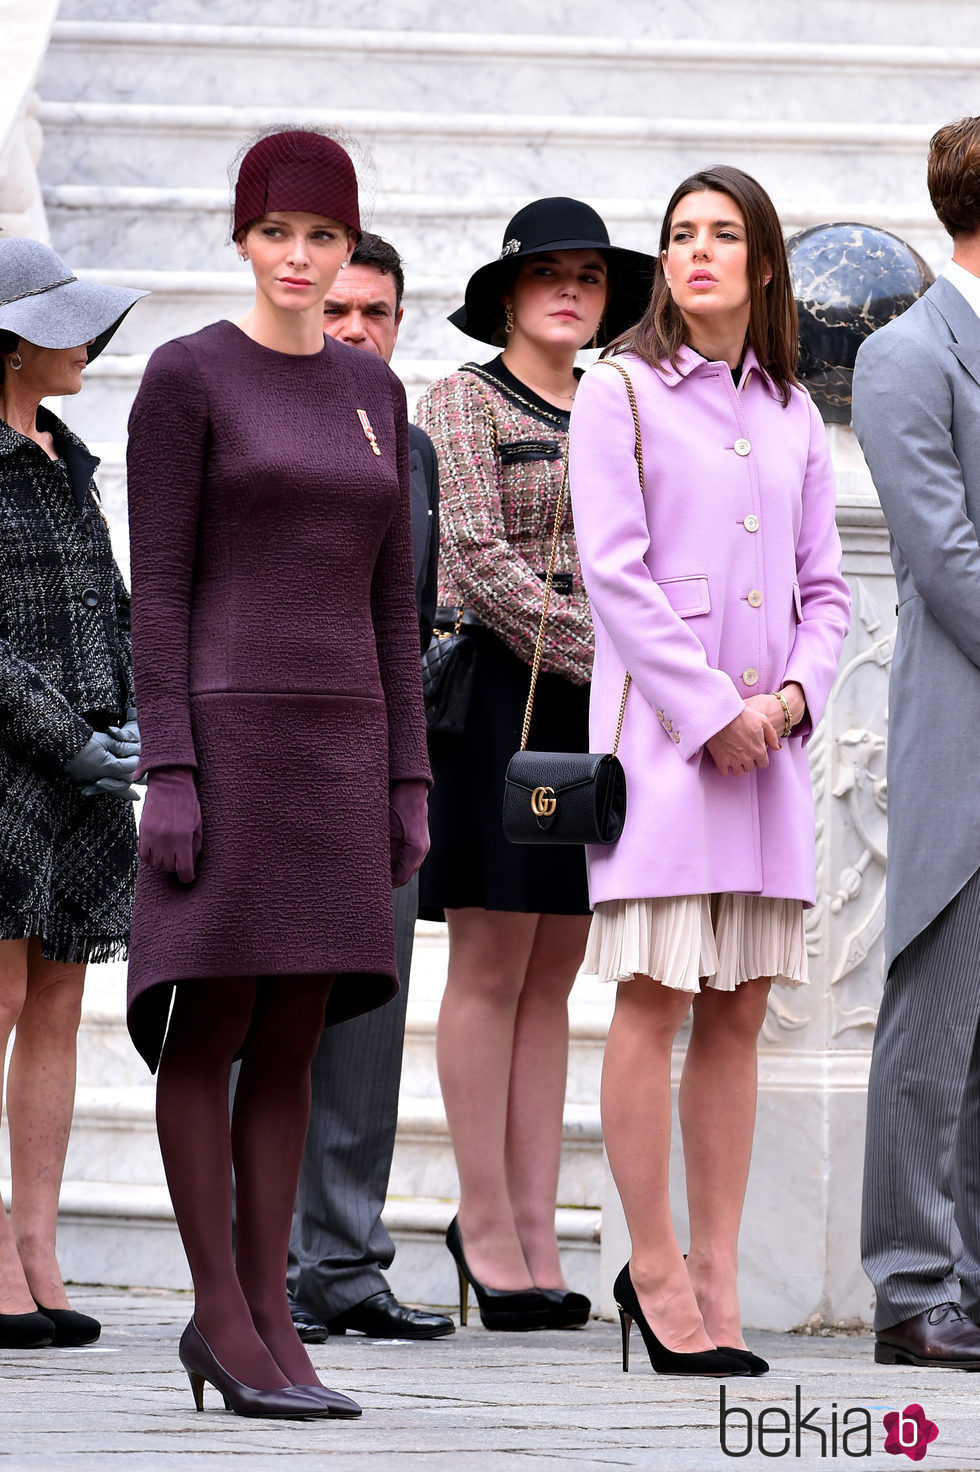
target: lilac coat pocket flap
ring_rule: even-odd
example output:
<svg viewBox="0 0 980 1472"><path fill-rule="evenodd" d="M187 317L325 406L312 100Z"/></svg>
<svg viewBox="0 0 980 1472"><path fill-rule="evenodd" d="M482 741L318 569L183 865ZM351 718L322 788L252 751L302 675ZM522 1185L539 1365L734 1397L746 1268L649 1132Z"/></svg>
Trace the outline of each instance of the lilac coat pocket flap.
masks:
<svg viewBox="0 0 980 1472"><path fill-rule="evenodd" d="M710 601L707 575L691 575L693 576L658 579L658 584L674 612L680 617L685 618L709 613L710 609Z"/></svg>

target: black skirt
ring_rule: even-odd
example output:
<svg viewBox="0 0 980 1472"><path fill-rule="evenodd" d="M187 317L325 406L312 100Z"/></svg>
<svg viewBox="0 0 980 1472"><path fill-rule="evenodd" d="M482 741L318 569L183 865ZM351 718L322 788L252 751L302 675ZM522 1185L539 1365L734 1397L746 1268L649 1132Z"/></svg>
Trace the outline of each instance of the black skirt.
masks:
<svg viewBox="0 0 980 1472"><path fill-rule="evenodd" d="M478 907L507 912L582 915L590 913L584 849L578 846L514 845L505 838L502 825L503 782L507 762L518 748L529 686L530 668L485 626L465 627L477 646L474 689L465 729L460 736L429 735L429 750L434 779L429 805L431 848L420 874L420 919L443 920L445 908ZM552 672L539 676L528 747L535 750L588 751L589 686L576 686Z"/></svg>
<svg viewBox="0 0 980 1472"><path fill-rule="evenodd" d="M83 796L80 787L67 777L46 777L0 744L0 939L40 938L43 957L60 963L96 963L127 955L137 863L137 836L132 804L113 795ZM117 722L125 718L115 714L107 719Z"/></svg>

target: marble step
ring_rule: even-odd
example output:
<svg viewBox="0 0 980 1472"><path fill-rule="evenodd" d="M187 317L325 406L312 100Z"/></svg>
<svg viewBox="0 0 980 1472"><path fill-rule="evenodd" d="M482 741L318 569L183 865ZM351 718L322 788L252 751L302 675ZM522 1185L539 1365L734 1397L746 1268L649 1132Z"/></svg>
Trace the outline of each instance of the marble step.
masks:
<svg viewBox="0 0 980 1472"><path fill-rule="evenodd" d="M237 319L250 309L256 287L250 269L240 266L234 271L166 271L87 268L76 272L82 280L150 290L151 295L141 302L139 312L130 314L112 341L112 350L116 354L146 353L171 338L194 331L221 318ZM447 314L461 304L466 280L461 275L444 278L414 277L407 286L404 302L406 312L399 338L399 350L410 358L445 357L455 343L463 359L479 347L446 322Z"/></svg>
<svg viewBox="0 0 980 1472"><path fill-rule="evenodd" d="M127 1185L96 1181L66 1182L61 1195L58 1226L59 1259L66 1282L187 1290L192 1286L167 1190L163 1185ZM444 1244L445 1230L456 1210L456 1202L441 1199L404 1201L389 1196L383 1219L396 1245L396 1257L387 1275L396 1294L404 1301L458 1310L457 1272ZM595 1210L557 1209L556 1225L563 1267L570 1285L598 1302L601 1212ZM9 1204L9 1180L0 1180L0 1193Z"/></svg>
<svg viewBox="0 0 980 1472"><path fill-rule="evenodd" d="M88 443L96 441L124 442L129 411L145 366L147 355L135 354L124 356L105 353L86 370L85 392L75 399L62 401L62 416L67 424ZM443 360L399 358L393 365L406 386L410 412L422 391L435 379L459 367L461 356L457 350L455 356Z"/></svg>
<svg viewBox="0 0 980 1472"><path fill-rule="evenodd" d="M49 178L42 192L54 243L73 267L105 271L113 267L143 272L238 273L240 269L229 241L228 193L225 188L81 185ZM404 259L409 294L419 278L464 283L470 271L498 251L503 227L530 194L506 190L496 194L397 193L381 190L369 227L395 242ZM935 266L948 256L948 240L927 203L905 201L902 189L886 200L876 202L851 194L843 180L830 200L817 198L794 204L778 179L772 188L786 233L830 220L856 220L889 229L910 242ZM581 180L574 193L589 200L604 218L614 241L635 249L655 249L667 194L601 195L584 187ZM157 277L155 287L166 289L166 277ZM136 325L146 306L129 320Z"/></svg>
<svg viewBox="0 0 980 1472"><path fill-rule="evenodd" d="M360 0L355 13L360 27L399 30L525 34L539 31L546 16L549 36L592 36L601 17L603 35L643 38L685 38L739 42L750 36L776 41L824 43L831 39L857 44L921 44L924 36L941 38L946 45L980 45L980 15L973 0L881 0L808 0L803 3L773 5L771 0L698 0L697 4L665 0L606 0L600 12L578 0L550 0L534 14L524 0L485 0L481 5L447 6L443 0ZM162 0L61 0L60 19L244 25L321 26L325 15L321 0Z"/></svg>
<svg viewBox="0 0 980 1472"><path fill-rule="evenodd" d="M438 113L368 109L291 108L294 121L342 125L372 151L380 183L414 193L436 190L465 196L474 184L479 158L479 189L484 192L630 194L640 176L651 196L668 194L679 176L719 156L746 168L779 193L782 210L829 210L842 195L844 179L848 196L864 201L865 210L900 203L923 216L928 211L923 165L931 127L922 123L783 122L775 120L721 121L711 118L613 116L557 118L550 113ZM50 101L41 103L38 116L45 131L43 182L216 187L239 144L254 130L283 121L276 108Z"/></svg>
<svg viewBox="0 0 980 1472"><path fill-rule="evenodd" d="M125 1087L78 1088L65 1169L65 1183L110 1182L122 1186L164 1186L165 1179L155 1126L155 1088L147 1075L146 1082ZM458 1198L458 1177L441 1099L413 1098L403 1095L400 1102L398 1130L389 1185L389 1195L407 1200L428 1196L450 1200ZM598 1102L566 1105L557 1203L573 1208L596 1208L601 1201L605 1176ZM0 1141L0 1175L10 1174L6 1134Z"/></svg>
<svg viewBox="0 0 980 1472"><path fill-rule="evenodd" d="M953 45L941 36L937 45L850 45L748 40L441 32L228 25L149 24L138 22L60 21L55 27L38 90L49 100L172 102L178 85L181 102L208 102L218 95L226 105L285 104L306 91L312 65L329 78L331 107L345 109L363 104L366 76L384 76L386 108L524 112L528 98L547 97L549 110L558 115L617 113L627 92L638 115L684 115L708 98L714 117L770 116L787 120L940 121L973 107L980 52Z"/></svg>

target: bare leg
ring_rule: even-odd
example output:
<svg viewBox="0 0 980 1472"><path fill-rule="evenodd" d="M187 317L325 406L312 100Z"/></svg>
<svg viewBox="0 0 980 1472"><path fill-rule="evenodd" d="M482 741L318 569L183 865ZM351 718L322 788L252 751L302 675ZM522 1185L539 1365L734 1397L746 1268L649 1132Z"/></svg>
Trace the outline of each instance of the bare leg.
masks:
<svg viewBox="0 0 980 1472"><path fill-rule="evenodd" d="M704 987L694 1003L692 1029L679 1092L679 1113L683 1139L690 1227L689 1275L707 1331L717 1345L744 1347L737 1289L737 1241L751 1157L757 1097L757 1039L764 1020L770 980L758 979L740 984L733 993Z"/></svg>
<svg viewBox="0 0 980 1472"><path fill-rule="evenodd" d="M2 1076L9 1039L21 1015L27 993L28 944L26 940L1 940L0 945L0 1080ZM20 1260L13 1229L5 1208L0 1201L0 1314L18 1314L34 1312L35 1306Z"/></svg>
<svg viewBox="0 0 980 1472"><path fill-rule="evenodd" d="M603 1134L610 1166L624 1210L632 1242L630 1274L644 1313L655 1334L666 1347L677 1352L696 1352L716 1347L705 1328L674 1230L669 1201L669 1164L671 1117L670 1069L673 1040L691 1005L692 993L667 988L647 977L638 975L618 987L616 1005L604 1054L601 1095Z"/></svg>
<svg viewBox="0 0 980 1472"><path fill-rule="evenodd" d="M231 1146L228 1110L230 1063L248 1033L257 987L256 981L244 978L179 981L157 1081L157 1125L168 1184L195 1291L194 1319L223 1367L243 1383L257 1389L282 1389L290 1383L257 1333L234 1267L231 1232Z"/></svg>
<svg viewBox="0 0 980 1472"><path fill-rule="evenodd" d="M477 1279L498 1290L527 1290L533 1286L510 1206L506 1162L509 1093L517 1012L539 916L468 908L447 911L450 943L449 972L438 1023L437 1050L439 1077L460 1180L459 1224L468 1262Z"/></svg>
<svg viewBox="0 0 980 1472"><path fill-rule="evenodd" d="M510 1080L506 1146L506 1164L509 1195L525 1260L535 1285L545 1288L565 1288L555 1231L555 1211L560 1163L568 1051L568 996L584 954L591 917L541 915L539 920L517 1010Z"/></svg>
<svg viewBox="0 0 980 1472"><path fill-rule="evenodd" d="M232 1143L237 1195L236 1269L256 1329L286 1377L294 1384L316 1385L320 1382L292 1323L286 1289L286 1270L290 1228L310 1114L310 1069L322 1031L332 977L301 975L261 978L252 1021L244 1046L233 1114Z"/></svg>
<svg viewBox="0 0 980 1472"><path fill-rule="evenodd" d="M16 1028L7 1085L11 1151L12 1195L11 1224L27 1282L35 1301L53 1309L70 1307L55 1255L58 1205L74 1105L76 1069L76 1039L80 1021L85 965L57 963L43 959L39 938L28 942L28 969L25 1001Z"/></svg>

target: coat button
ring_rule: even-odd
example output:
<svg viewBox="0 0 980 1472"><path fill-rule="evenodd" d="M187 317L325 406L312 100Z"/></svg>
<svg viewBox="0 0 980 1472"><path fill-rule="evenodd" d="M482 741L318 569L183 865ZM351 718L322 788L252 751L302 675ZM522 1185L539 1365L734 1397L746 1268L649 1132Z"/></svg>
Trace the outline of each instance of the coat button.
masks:
<svg viewBox="0 0 980 1472"><path fill-rule="evenodd" d="M94 609L98 607L100 602L100 595L95 589L89 588L82 592L81 597L81 601L84 606L90 609Z"/></svg>
<svg viewBox="0 0 980 1472"><path fill-rule="evenodd" d="M759 518L752 513L744 518L743 525L748 532L754 533L758 531L760 524Z"/></svg>
<svg viewBox="0 0 980 1472"><path fill-rule="evenodd" d="M749 440L744 438L739 438L734 443L733 447L736 454L742 457L749 455L751 451L751 444Z"/></svg>
<svg viewBox="0 0 980 1472"><path fill-rule="evenodd" d="M747 596L747 601L753 608L757 608L761 606L763 602L763 596L760 590L756 589L751 589Z"/></svg>
<svg viewBox="0 0 980 1472"><path fill-rule="evenodd" d="M754 667L748 667L743 672L741 677L744 684L748 686L754 686L759 681L759 673Z"/></svg>
<svg viewBox="0 0 980 1472"><path fill-rule="evenodd" d="M681 739L679 733L675 732L672 733L672 739L675 744L679 744Z"/></svg>

